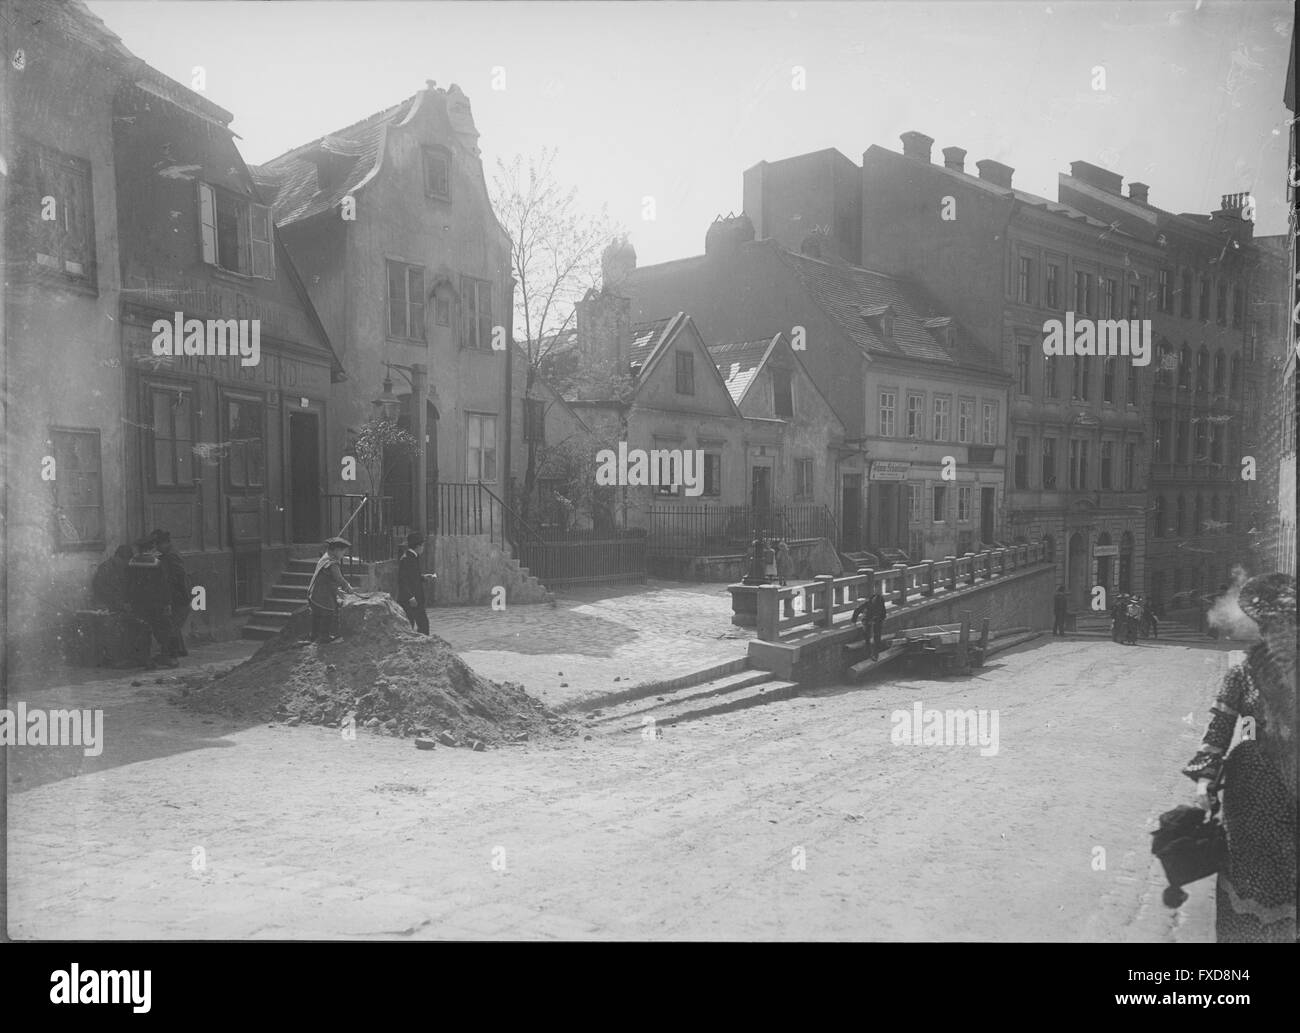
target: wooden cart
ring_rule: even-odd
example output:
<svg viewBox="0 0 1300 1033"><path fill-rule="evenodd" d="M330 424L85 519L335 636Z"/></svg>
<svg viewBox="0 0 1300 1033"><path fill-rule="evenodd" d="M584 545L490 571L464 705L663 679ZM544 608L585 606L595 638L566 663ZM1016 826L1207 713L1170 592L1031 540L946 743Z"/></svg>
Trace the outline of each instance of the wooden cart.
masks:
<svg viewBox="0 0 1300 1033"><path fill-rule="evenodd" d="M971 669L983 665L987 652L990 629L990 618L983 618L980 637L976 643L971 641L972 614L966 610L960 623L903 629L893 635L891 641L875 661L867 659L851 665L850 672L856 677L901 657L931 657L943 674L969 674Z"/></svg>

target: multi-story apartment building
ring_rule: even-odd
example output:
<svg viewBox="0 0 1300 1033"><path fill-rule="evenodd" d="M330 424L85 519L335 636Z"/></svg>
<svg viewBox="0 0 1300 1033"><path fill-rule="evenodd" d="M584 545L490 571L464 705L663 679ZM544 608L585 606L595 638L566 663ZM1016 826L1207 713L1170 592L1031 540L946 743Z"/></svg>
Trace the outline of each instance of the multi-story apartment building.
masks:
<svg viewBox="0 0 1300 1033"><path fill-rule="evenodd" d="M1210 591L1231 580L1231 567L1250 562L1250 530L1260 518L1255 509L1268 488L1260 481L1243 480L1242 457L1259 452L1250 418L1260 330L1252 313L1259 254L1251 241L1253 224L1244 217L1246 195L1226 195L1219 210L1209 215L1169 213L1150 204L1147 184L1130 183L1127 197L1120 193L1120 176L1075 162L1071 175L1060 176L1060 199L1158 249L1150 309L1155 341L1151 393L1143 407L1152 446L1149 483L1146 588L1154 599L1165 602L1184 590Z"/></svg>
<svg viewBox="0 0 1300 1033"><path fill-rule="evenodd" d="M998 534L1009 540L1046 540L1075 609L1087 606L1092 586L1124 590L1142 585L1147 443L1142 405L1151 372L1127 355L1049 357L1044 350L1045 324L1068 316L1094 320L1145 320L1155 272L1155 247L1078 210L1012 187L1013 169L990 158L977 162L978 176L965 171L965 150L946 147L942 166L931 161L932 139L919 132L904 133L902 154L874 145L864 153L861 168L832 151L758 165L746 172L745 203L761 237L772 236L793 247L811 220L825 227L835 253L922 287L942 310L966 328L1011 383L1006 399L1008 453Z"/></svg>

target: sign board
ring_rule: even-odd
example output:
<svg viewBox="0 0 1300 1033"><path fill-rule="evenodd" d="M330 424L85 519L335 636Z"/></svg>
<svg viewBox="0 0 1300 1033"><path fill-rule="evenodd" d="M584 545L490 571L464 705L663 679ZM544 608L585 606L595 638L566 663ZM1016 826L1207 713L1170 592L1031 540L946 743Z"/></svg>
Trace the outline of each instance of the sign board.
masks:
<svg viewBox="0 0 1300 1033"><path fill-rule="evenodd" d="M1093 553L1094 557L1118 556L1119 548L1117 545L1099 545L1093 547Z"/></svg>
<svg viewBox="0 0 1300 1033"><path fill-rule="evenodd" d="M901 481L906 480L911 466L911 462L885 461L872 461L870 469L869 479L873 481Z"/></svg>

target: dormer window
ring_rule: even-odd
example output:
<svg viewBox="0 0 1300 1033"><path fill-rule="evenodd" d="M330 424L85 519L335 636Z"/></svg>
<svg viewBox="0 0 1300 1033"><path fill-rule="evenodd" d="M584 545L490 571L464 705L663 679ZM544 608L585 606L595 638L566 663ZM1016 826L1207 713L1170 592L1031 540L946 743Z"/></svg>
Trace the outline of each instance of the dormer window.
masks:
<svg viewBox="0 0 1300 1033"><path fill-rule="evenodd" d="M269 207L253 203L203 182L198 183L199 194L202 256L204 262L234 273L265 279L273 279L273 247L271 211Z"/></svg>
<svg viewBox="0 0 1300 1033"><path fill-rule="evenodd" d="M895 312L890 304L885 306L865 307L859 309L861 315L880 335L886 343L892 342L893 336L893 324Z"/></svg>
<svg viewBox="0 0 1300 1033"><path fill-rule="evenodd" d="M424 185L426 196L446 201L451 201L450 162L450 155L445 149L434 147L426 147L422 149L423 161Z"/></svg>

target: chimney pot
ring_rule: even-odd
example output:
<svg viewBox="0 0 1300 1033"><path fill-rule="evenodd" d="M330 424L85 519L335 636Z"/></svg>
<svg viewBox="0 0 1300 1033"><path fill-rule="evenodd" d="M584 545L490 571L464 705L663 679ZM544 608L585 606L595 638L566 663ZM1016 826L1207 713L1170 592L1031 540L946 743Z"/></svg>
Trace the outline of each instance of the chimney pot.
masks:
<svg viewBox="0 0 1300 1033"><path fill-rule="evenodd" d="M964 163L967 153L965 149L954 146L943 148L942 152L944 156L944 165L948 169L960 172L964 172Z"/></svg>
<svg viewBox="0 0 1300 1033"><path fill-rule="evenodd" d="M929 163L931 159L931 149L934 142L933 138L917 131L908 131L901 134L900 138L903 144L903 152L905 156L919 159Z"/></svg>
<svg viewBox="0 0 1300 1033"><path fill-rule="evenodd" d="M1148 197L1149 185L1138 182L1129 182L1129 198L1134 201L1139 202L1144 204L1148 203Z"/></svg>
<svg viewBox="0 0 1300 1033"><path fill-rule="evenodd" d="M976 162L980 178L994 184L1008 189L1012 188L1012 177L1015 169L992 159L984 159Z"/></svg>

